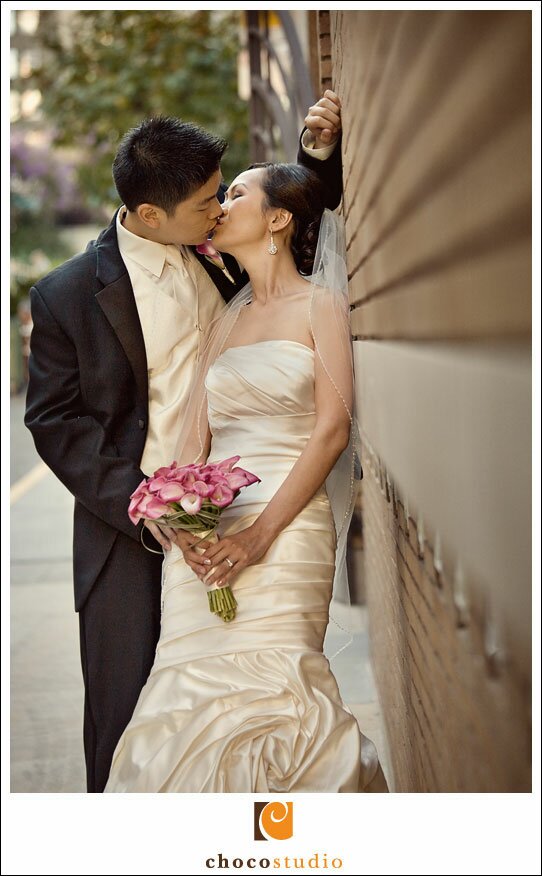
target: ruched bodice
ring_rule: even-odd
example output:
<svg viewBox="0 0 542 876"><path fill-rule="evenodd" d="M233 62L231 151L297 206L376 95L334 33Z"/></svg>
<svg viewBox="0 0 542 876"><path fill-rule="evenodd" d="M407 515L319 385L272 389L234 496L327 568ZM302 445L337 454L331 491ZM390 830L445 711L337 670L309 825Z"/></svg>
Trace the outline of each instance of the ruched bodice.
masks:
<svg viewBox="0 0 542 876"><path fill-rule="evenodd" d="M209 423L214 436L221 428L244 419L277 417L314 414L314 351L305 345L291 340L268 340L249 345L227 348L217 359L210 369L206 379L208 398Z"/></svg>
<svg viewBox="0 0 542 876"><path fill-rule="evenodd" d="M232 455L232 447L236 448L233 455L241 455L239 465L260 477L261 483L242 491L227 516L236 516L241 508L271 500L305 447L315 425L314 368L314 351L303 344L287 340L269 340L250 345L227 348L210 368L206 381L209 423L212 439L209 461L217 461Z"/></svg>
<svg viewBox="0 0 542 876"><path fill-rule="evenodd" d="M374 775L379 765L373 743L361 735L354 718L342 702L335 679L322 652L334 572L336 533L324 485L276 539L261 560L243 570L231 583L238 602L236 619L228 624L209 612L205 587L186 564L180 550L174 546L164 560L162 626L155 661L131 721L117 747L106 791L252 792L361 791ZM250 526L277 492L307 444L315 424L314 352L305 345L289 340L272 340L226 349L209 369L206 380L211 437L210 462L240 455L239 465L260 477L262 481L245 489L221 515L219 535L233 534Z"/></svg>

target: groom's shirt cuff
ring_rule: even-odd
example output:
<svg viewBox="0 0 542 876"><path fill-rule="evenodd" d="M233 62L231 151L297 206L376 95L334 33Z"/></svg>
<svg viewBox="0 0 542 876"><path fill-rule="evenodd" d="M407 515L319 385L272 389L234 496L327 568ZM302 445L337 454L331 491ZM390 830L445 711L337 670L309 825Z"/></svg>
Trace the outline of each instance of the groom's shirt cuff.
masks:
<svg viewBox="0 0 542 876"><path fill-rule="evenodd" d="M312 134L307 130L305 130L301 139L301 144L305 153L318 160L325 160L330 157L334 150L337 142L325 147L318 148L314 148L314 139Z"/></svg>

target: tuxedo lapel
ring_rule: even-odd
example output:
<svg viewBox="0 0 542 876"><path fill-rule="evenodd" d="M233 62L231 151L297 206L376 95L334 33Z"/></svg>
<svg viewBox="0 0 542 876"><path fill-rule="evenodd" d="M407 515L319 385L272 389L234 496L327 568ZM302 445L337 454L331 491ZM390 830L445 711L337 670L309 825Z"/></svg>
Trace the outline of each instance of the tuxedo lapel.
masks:
<svg viewBox="0 0 542 876"><path fill-rule="evenodd" d="M148 408L148 366L142 329L132 285L118 246L115 215L111 223L90 247L95 249L97 260L96 276L104 286L96 295L96 300L116 334L131 365L135 377L139 398ZM224 300L229 301L248 279L245 273L241 272L235 259L227 254L223 255L226 266L236 281L235 285L230 282L222 271L197 252L195 247L190 247L195 257L218 289Z"/></svg>
<svg viewBox="0 0 542 876"><path fill-rule="evenodd" d="M127 270L119 251L116 229L116 214L112 222L93 245L97 254L97 277L104 286L96 295L96 300L116 334L131 365L135 377L138 394L146 409L148 405L148 387L147 364L144 339L133 290Z"/></svg>

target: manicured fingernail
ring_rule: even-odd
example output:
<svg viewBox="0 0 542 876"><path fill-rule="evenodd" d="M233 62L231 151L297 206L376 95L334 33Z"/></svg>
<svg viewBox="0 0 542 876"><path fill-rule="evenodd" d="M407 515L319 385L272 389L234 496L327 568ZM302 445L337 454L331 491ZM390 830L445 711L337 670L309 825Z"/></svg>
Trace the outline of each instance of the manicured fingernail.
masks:
<svg viewBox="0 0 542 876"><path fill-rule="evenodd" d="M211 564L211 560L209 559L204 559L203 563L206 565L210 565Z"/></svg>

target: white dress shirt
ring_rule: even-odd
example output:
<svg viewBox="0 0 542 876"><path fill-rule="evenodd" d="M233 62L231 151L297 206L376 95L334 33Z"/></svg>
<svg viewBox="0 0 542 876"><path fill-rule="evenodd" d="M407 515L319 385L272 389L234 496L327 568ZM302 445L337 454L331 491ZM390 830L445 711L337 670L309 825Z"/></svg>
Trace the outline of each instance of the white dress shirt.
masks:
<svg viewBox="0 0 542 876"><path fill-rule="evenodd" d="M315 142L313 135L307 129L303 133L301 143L304 151L312 157L321 160L325 160L330 157L335 148L336 142L332 143L331 145L317 148L316 149L314 144Z"/></svg>
<svg viewBox="0 0 542 876"><path fill-rule="evenodd" d="M117 229L119 248L133 287L136 304L142 328L147 359L149 394L149 418L147 436L140 467L146 475L151 475L158 467L172 463L182 411L185 407L194 374L203 333L225 305L212 280L189 248L161 244L140 237L127 230L122 223L126 208L121 208L117 217Z"/></svg>

